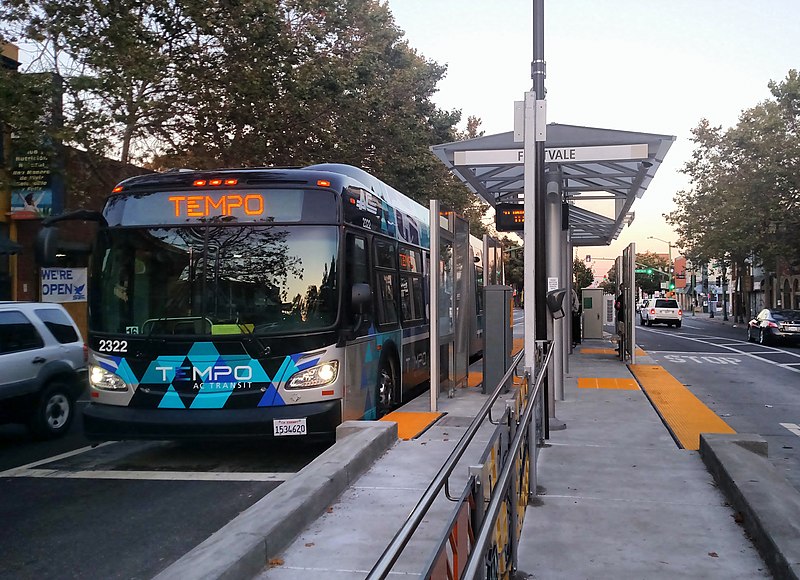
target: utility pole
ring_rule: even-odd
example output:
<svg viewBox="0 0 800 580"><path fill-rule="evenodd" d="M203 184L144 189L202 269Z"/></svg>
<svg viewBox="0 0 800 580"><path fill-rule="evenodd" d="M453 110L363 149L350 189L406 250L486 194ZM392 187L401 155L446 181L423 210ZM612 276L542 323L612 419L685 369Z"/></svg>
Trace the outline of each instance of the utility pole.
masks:
<svg viewBox="0 0 800 580"><path fill-rule="evenodd" d="M726 262L724 259L722 262L722 277L723 305L723 320L728 322L728 292L727 273Z"/></svg>

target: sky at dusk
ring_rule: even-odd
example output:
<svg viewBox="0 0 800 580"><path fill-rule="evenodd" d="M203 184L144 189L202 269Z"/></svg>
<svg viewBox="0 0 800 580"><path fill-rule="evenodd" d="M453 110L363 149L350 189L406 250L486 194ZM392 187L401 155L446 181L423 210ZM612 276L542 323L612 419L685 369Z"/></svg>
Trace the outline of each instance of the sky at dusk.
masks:
<svg viewBox="0 0 800 580"><path fill-rule="evenodd" d="M679 171L692 154L691 131L702 118L726 128L735 125L741 112L769 98L769 80L783 80L791 68L800 68L800 36L795 29L800 19L800 3L796 0L745 1L741 0L671 0L667 1L617 0L544 0L547 122L677 136L668 154L644 196L634 203L635 220L610 247L577 248L578 256L615 257L632 241L639 252L668 253L667 243L647 238L652 235L675 244L677 237L661 216L674 209L673 194L689 186L685 175ZM513 103L531 89L530 68L533 48L532 0L505 0L493 3L458 0L388 0L388 5L411 46L428 59L449 67L434 100L441 109L461 109L464 121L470 114L479 117L486 135L513 130ZM595 274L602 274L613 262L595 261Z"/></svg>

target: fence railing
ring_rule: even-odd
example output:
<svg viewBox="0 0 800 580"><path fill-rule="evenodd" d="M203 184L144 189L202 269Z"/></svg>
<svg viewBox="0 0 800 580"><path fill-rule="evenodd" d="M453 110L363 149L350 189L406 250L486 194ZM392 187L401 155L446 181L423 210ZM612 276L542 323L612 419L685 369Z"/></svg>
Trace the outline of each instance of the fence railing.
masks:
<svg viewBox="0 0 800 580"><path fill-rule="evenodd" d="M429 557L427 566L422 572L423 578L442 579L507 577L510 570L516 570L516 552L535 467L537 444L543 441L546 416L542 385L553 349L551 343L537 343L537 373L533 381L526 369L523 382L515 392L513 401L509 400L501 417L497 420L491 417L491 410L524 356L524 349L515 356L509 369L493 390L402 526L366 577L370 580L381 579L386 577L417 529L433 503L442 491L456 504L446 523L440 541ZM470 467L466 484L458 498L450 498L448 479L480 428L488 418L496 426L478 464Z"/></svg>

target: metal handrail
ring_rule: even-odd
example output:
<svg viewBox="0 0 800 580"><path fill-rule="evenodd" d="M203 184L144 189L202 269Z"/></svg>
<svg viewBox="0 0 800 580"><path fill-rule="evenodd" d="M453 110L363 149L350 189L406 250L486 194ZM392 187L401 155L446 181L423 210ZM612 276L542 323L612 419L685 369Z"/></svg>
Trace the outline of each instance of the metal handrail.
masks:
<svg viewBox="0 0 800 580"><path fill-rule="evenodd" d="M420 499L418 503L382 554L367 576L367 580L383 579L389 574L391 567L397 560L430 507L474 437L480 427L483 420L500 395L515 369L524 356L524 347L513 359L511 365L471 423Z"/></svg>
<svg viewBox="0 0 800 580"><path fill-rule="evenodd" d="M515 461L507 461L501 470L495 485L480 528L463 573L463 578L476 578L494 529L499 512L506 495L506 491L515 465ZM519 422L520 427L516 432L507 453L507 457L514 457L519 450L523 439L527 433L527 429L522 427L529 424L538 395L547 372L547 368L554 349L554 344L550 343L544 362L540 366L533 388L529 393L528 401Z"/></svg>

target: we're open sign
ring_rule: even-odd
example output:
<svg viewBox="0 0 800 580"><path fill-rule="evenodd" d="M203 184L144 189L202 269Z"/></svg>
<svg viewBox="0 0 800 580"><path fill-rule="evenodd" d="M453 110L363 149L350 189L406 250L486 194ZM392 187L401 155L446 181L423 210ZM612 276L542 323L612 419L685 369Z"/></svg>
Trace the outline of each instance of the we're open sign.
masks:
<svg viewBox="0 0 800 580"><path fill-rule="evenodd" d="M55 302L59 303L76 302L85 302L87 298L87 268L41 268L41 296L42 302Z"/></svg>

